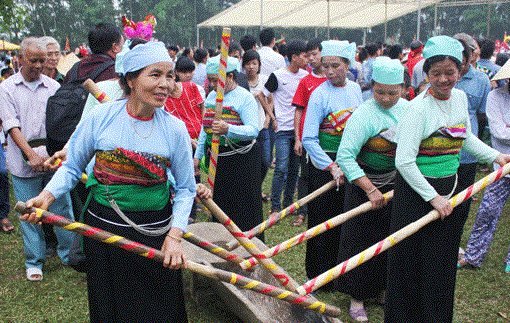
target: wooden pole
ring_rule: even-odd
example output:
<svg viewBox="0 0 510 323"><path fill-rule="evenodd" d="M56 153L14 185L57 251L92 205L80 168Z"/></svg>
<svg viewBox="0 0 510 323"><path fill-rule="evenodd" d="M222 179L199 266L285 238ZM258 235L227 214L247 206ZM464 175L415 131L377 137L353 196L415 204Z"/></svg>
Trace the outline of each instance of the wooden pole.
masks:
<svg viewBox="0 0 510 323"><path fill-rule="evenodd" d="M289 206L283 210L273 215L268 219L250 230L244 233L249 239L253 238L255 236L260 234L277 223L279 221L288 215L291 214L304 205L336 186L335 180L332 180L308 195L297 201ZM227 250L233 250L239 246L239 242L236 240L232 240L226 244Z"/></svg>
<svg viewBox="0 0 510 323"><path fill-rule="evenodd" d="M212 199L203 199L202 202L207 208L216 218L219 221L225 226L247 251L259 261L276 279L280 281L283 286L294 292L299 285L288 275L284 271L281 267L280 267L272 260L266 257L254 243L250 241L238 227L216 204Z"/></svg>
<svg viewBox="0 0 510 323"><path fill-rule="evenodd" d="M372 206L370 201L368 201L347 212L340 214L293 237L263 252L266 257L271 258L290 248L308 240L339 225L359 214L372 210ZM244 261L239 264L242 269L246 270L251 268L257 264L256 258L252 257ZM384 194L385 200L390 201L393 197L393 190Z"/></svg>
<svg viewBox="0 0 510 323"><path fill-rule="evenodd" d="M225 88L228 53L231 29L225 26L222 33L220 59L218 88L217 86L216 93L215 118L214 116L215 121L221 120L222 115L224 92ZM210 161L209 165L208 182L212 192L214 192L214 186L216 171L219 148L219 143L220 135L216 134L213 134L212 139Z"/></svg>
<svg viewBox="0 0 510 323"><path fill-rule="evenodd" d="M246 260L237 255L233 254L226 250L218 246L211 242L207 241L192 233L188 232L183 234L183 238L189 242L217 256L223 259L233 263L238 264Z"/></svg>
<svg viewBox="0 0 510 323"><path fill-rule="evenodd" d="M207 266L202 265L191 261L187 261L187 269L202 275L228 283L291 303L299 305L318 312L326 314L333 317L338 317L341 313L340 309L331 305L314 300L313 297L305 296L301 296L271 285L260 282L237 274ZM83 224L38 208L27 208L24 202L18 202L15 207L15 210L23 214L30 213L35 213L41 217L41 221L82 235L102 242L116 246L125 250L139 255L162 263L164 259L164 255L162 251L144 245L106 231Z"/></svg>
<svg viewBox="0 0 510 323"><path fill-rule="evenodd" d="M316 277L299 287L297 291L300 295L304 295L314 291L343 274L347 272L393 246L399 242L415 233L420 229L431 222L440 218L438 211L434 209L421 218L399 230L377 243L367 249L348 259L324 273ZM498 180L510 172L510 162L503 167L481 179L466 189L454 196L449 201L454 208L469 199L472 196L482 190L488 185Z"/></svg>

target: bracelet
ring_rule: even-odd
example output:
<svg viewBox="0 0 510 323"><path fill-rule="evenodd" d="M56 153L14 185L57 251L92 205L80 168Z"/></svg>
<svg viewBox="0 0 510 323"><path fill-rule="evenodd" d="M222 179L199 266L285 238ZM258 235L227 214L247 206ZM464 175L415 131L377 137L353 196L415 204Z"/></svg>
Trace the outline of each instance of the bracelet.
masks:
<svg viewBox="0 0 510 323"><path fill-rule="evenodd" d="M377 187L375 187L367 193L366 194L368 197L370 195L377 190Z"/></svg>
<svg viewBox="0 0 510 323"><path fill-rule="evenodd" d="M169 237L173 239L178 241L179 242L183 241L182 240L182 239L176 236L169 234L167 234L167 237Z"/></svg>

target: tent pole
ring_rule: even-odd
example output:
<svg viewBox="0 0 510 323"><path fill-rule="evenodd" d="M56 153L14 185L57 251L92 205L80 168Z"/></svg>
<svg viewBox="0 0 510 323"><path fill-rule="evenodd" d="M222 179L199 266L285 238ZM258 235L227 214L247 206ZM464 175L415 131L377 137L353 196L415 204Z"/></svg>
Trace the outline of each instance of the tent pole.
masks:
<svg viewBox="0 0 510 323"><path fill-rule="evenodd" d="M418 3L419 7L418 9L417 26L417 40L420 40L420 33L421 17L421 0L419 0Z"/></svg>
<svg viewBox="0 0 510 323"><path fill-rule="evenodd" d="M263 26L263 0L260 0L260 30L262 30Z"/></svg>
<svg viewBox="0 0 510 323"><path fill-rule="evenodd" d="M437 28L437 7L438 9L437 3L434 7L434 24L433 35L436 36L437 36L438 33Z"/></svg>
<svg viewBox="0 0 510 323"><path fill-rule="evenodd" d="M327 38L330 39L330 0L327 0Z"/></svg>
<svg viewBox="0 0 510 323"><path fill-rule="evenodd" d="M362 41L364 47L366 43L367 29L367 28L364 28L363 31L363 39Z"/></svg>
<svg viewBox="0 0 510 323"><path fill-rule="evenodd" d="M387 16L388 18L387 11L387 0L385 0L385 13L384 30L384 41L383 41L385 44L387 37Z"/></svg>
<svg viewBox="0 0 510 323"><path fill-rule="evenodd" d="M196 43L197 41L196 45L198 49L199 47L199 43L200 45L199 40L199 27L197 24L196 29Z"/></svg>

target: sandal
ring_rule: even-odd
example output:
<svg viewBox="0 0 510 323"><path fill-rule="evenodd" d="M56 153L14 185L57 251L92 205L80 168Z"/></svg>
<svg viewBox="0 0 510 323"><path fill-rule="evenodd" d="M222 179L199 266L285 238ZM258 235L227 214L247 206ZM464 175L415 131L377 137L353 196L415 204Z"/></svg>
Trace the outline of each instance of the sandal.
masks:
<svg viewBox="0 0 510 323"><path fill-rule="evenodd" d="M470 264L464 260L462 259L460 259L457 263L457 269L472 269L476 268L476 267Z"/></svg>
<svg viewBox="0 0 510 323"><path fill-rule="evenodd" d="M301 214L297 214L294 221L293 220L292 225L297 227L301 226L304 222L306 218L305 215Z"/></svg>
<svg viewBox="0 0 510 323"><path fill-rule="evenodd" d="M26 269L26 276L29 281L40 281L43 279L43 275L42 270L36 267L30 267Z"/></svg>
<svg viewBox="0 0 510 323"><path fill-rule="evenodd" d="M3 233L9 234L13 232L15 229L14 227L8 218L3 218L5 219L0 220L0 225Z"/></svg>
<svg viewBox="0 0 510 323"><path fill-rule="evenodd" d="M367 322L368 320L367 314L364 308L358 308L360 309L353 310L349 310L349 314L354 321L363 322Z"/></svg>

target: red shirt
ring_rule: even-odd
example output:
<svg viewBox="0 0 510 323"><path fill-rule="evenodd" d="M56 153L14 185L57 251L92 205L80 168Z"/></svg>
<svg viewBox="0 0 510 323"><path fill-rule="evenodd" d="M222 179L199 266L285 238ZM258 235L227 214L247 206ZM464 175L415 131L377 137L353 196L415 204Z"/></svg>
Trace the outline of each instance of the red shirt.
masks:
<svg viewBox="0 0 510 323"><path fill-rule="evenodd" d="M317 77L310 73L301 80L294 96L292 104L300 108L304 109L302 116L301 116L299 132L300 139L302 139L303 129L304 123L308 102L312 92L320 85L327 80L327 77Z"/></svg>
<svg viewBox="0 0 510 323"><path fill-rule="evenodd" d="M197 139L201 130L202 120L202 112L199 105L204 102L196 85L191 82L182 82L182 95L178 98L174 98L170 96L168 98L165 105L165 110L181 120L185 122L189 134L192 139Z"/></svg>

